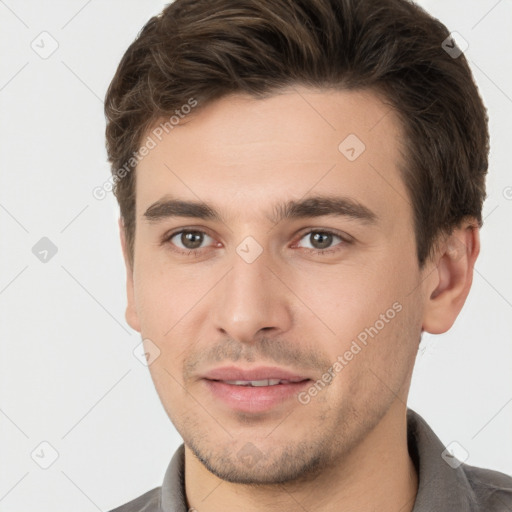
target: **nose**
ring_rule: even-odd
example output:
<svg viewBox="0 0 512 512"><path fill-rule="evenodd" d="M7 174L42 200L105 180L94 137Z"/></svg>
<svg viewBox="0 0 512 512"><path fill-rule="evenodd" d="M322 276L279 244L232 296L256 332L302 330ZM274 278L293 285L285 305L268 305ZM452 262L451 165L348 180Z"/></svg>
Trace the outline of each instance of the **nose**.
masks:
<svg viewBox="0 0 512 512"><path fill-rule="evenodd" d="M264 332L278 334L288 331L292 324L292 294L287 286L283 283L284 279L276 265L271 261L271 257L264 250L257 259L249 263L234 250L231 269L215 289L212 317L215 324L215 328L225 335L244 343L252 343Z"/></svg>

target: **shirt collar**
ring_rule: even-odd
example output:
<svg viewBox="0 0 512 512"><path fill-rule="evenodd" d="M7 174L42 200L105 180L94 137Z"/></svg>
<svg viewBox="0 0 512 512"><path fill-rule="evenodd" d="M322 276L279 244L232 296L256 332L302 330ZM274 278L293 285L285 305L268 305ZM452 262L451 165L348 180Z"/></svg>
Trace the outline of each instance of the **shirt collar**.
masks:
<svg viewBox="0 0 512 512"><path fill-rule="evenodd" d="M161 502L160 507L163 512L187 512L187 505L185 493L184 474L184 444L181 444L174 454L165 473L164 479L161 490Z"/></svg>
<svg viewBox="0 0 512 512"><path fill-rule="evenodd" d="M469 512L474 510L471 503L475 503L476 498L464 470L464 466L457 459L451 458L444 445L439 438L421 416L408 407L407 415L408 450L418 473L418 489L412 512L424 512L432 510L439 512ZM452 465L447 464L446 460L451 460Z"/></svg>
<svg viewBox="0 0 512 512"><path fill-rule="evenodd" d="M407 429L408 449L418 474L418 490L412 512L425 512L434 510L438 512L470 512L475 509L471 506L476 500L473 491L464 471L463 465L457 465L456 459L451 467L441 456L445 450L445 446L421 416L408 407L407 412ZM174 454L166 471L161 491L161 512L187 512L187 504L185 495L184 474L184 444L181 444Z"/></svg>

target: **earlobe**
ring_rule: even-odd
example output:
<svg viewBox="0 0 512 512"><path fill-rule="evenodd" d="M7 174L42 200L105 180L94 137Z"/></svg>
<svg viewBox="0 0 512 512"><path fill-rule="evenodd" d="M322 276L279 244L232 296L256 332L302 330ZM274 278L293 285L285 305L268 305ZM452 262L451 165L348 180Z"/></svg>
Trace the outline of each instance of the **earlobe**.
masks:
<svg viewBox="0 0 512 512"><path fill-rule="evenodd" d="M465 223L461 228L456 228L444 242L437 253L435 267L431 276L426 280L427 286L425 292L427 297L424 310L422 329L432 334L440 334L449 330L455 321L463 306L470 290L472 282L474 265L480 249L479 230L477 225Z"/></svg>
<svg viewBox="0 0 512 512"><path fill-rule="evenodd" d="M123 221L122 217L120 217L118 222L119 226L120 237L126 272L127 308L126 306L125 318L129 326L138 332L141 331L139 318L137 313L134 292L134 286L133 271L128 253L128 249Z"/></svg>

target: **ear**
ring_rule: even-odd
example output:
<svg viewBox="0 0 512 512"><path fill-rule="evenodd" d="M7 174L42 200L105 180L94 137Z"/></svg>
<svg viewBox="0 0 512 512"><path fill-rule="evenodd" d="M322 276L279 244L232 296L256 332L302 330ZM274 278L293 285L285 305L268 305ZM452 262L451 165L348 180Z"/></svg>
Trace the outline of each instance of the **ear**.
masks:
<svg viewBox="0 0 512 512"><path fill-rule="evenodd" d="M141 331L140 324L137 312L134 294L134 285L132 264L130 264L129 251L127 245L124 225L122 217L119 217L119 227L122 249L126 270L126 280L127 302L127 306L125 316L127 323L135 330L139 332Z"/></svg>
<svg viewBox="0 0 512 512"><path fill-rule="evenodd" d="M424 310L422 330L435 334L440 334L449 330L455 321L464 304L472 284L474 265L480 250L479 226L473 222L466 222L460 227L456 228L440 245L433 262L434 268L425 280L426 286L426 300Z"/></svg>

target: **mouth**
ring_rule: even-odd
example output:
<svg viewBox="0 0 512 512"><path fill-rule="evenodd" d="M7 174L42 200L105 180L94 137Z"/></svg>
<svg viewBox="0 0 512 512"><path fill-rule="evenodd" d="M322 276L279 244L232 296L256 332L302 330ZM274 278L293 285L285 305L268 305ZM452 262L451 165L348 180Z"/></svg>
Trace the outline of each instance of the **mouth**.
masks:
<svg viewBox="0 0 512 512"><path fill-rule="evenodd" d="M214 404L228 409L228 411L235 411L249 413L259 413L271 411L279 406L288 406L299 405L298 400L293 400L299 393L313 382L311 378L293 374L285 370L273 368L260 368L249 371L232 368L215 369L202 379ZM248 375L251 371L254 375Z"/></svg>
<svg viewBox="0 0 512 512"><path fill-rule="evenodd" d="M214 368L202 376L206 379L227 382L244 385L248 383L257 386L276 385L282 382L299 382L310 378L310 376L306 375L283 368L267 366L262 366L251 368L244 368L232 366Z"/></svg>
<svg viewBox="0 0 512 512"><path fill-rule="evenodd" d="M273 386L287 384L292 384L300 382L303 382L308 379L287 380L283 379L265 379L261 380L225 380L223 381L217 380L217 382L223 382L227 384L238 386L249 386L256 387Z"/></svg>

